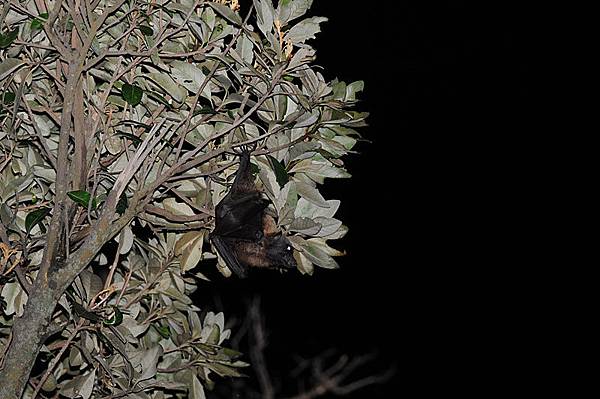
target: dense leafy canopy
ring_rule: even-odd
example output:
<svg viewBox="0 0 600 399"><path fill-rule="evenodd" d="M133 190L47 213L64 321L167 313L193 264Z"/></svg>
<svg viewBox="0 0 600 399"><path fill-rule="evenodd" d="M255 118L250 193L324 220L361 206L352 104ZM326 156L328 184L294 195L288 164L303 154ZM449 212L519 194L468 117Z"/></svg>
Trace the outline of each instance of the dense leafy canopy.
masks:
<svg viewBox="0 0 600 399"><path fill-rule="evenodd" d="M326 178L349 178L341 157L353 149L366 114L351 110L363 83L328 82L314 65L315 50L306 42L315 37L326 17L303 18L313 0L285 0L274 6L270 0L255 0L248 15L241 15L237 1L98 0L70 13L56 1L5 2L0 17L0 230L0 351L9 344L9 333L16 316L22 315L28 296L16 272L33 282L37 277L56 210L62 146L72 174L65 200L74 203L69 214L65 262L77 255L103 217L117 227L92 262L84 266L60 300L52 321L57 329L42 349L41 360L48 370L38 389L68 397L101 397L120 394L139 398L204 397L204 388L213 386L211 375L239 376L245 363L223 343L230 337L222 313L207 312L203 318L189 297L208 264L202 260L217 257L208 241L214 205L225 195L236 167L234 151L241 146L253 146L259 184L273 203L281 228L289 234L300 272L312 275L314 267L338 268L334 257L342 254L327 243L344 235L348 229L335 216L340 200L325 199L318 189ZM227 277L230 273L219 258L219 270Z"/></svg>

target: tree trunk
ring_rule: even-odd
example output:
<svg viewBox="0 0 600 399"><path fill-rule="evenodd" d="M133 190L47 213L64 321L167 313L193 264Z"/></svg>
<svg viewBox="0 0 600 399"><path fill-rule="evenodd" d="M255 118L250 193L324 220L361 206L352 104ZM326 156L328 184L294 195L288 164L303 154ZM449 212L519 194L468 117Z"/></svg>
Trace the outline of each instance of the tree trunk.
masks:
<svg viewBox="0 0 600 399"><path fill-rule="evenodd" d="M48 287L35 286L25 306L23 315L15 320L12 329L12 339L5 354L3 367L0 371L0 399L13 399L20 398L29 379L30 373L40 350L45 340L45 334L57 302L53 290Z"/></svg>
<svg viewBox="0 0 600 399"><path fill-rule="evenodd" d="M58 262L55 257L48 256L55 268L47 274L47 279L40 273L30 292L22 317L15 319L12 329L12 337L4 356L4 363L0 372L0 399L16 399L21 397L38 354L45 340L48 326L52 319L53 312L60 297L75 278L92 260L104 244L130 223L139 210L143 206L134 195L128 209L119 219L113 220L105 214L99 219L81 247L69 255L68 262L62 264L58 268ZM114 211L114 203L110 212L104 210L111 216ZM50 248L60 248L59 244ZM52 270L49 266L46 270ZM58 228L63 228L60 224Z"/></svg>

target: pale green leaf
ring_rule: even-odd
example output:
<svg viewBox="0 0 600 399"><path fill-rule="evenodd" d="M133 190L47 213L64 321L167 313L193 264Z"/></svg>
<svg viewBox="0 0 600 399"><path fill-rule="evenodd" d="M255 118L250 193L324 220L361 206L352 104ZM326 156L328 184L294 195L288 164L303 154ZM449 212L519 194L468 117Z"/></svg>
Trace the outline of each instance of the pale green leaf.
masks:
<svg viewBox="0 0 600 399"><path fill-rule="evenodd" d="M311 238L305 241L310 245L318 248L324 252L328 255L336 257L345 255L345 252L341 251L338 250L329 246L325 240L327 238Z"/></svg>
<svg viewBox="0 0 600 399"><path fill-rule="evenodd" d="M364 81L355 81L347 86L346 91L345 100L348 101L355 101L356 99L356 93L360 92L364 90Z"/></svg>
<svg viewBox="0 0 600 399"><path fill-rule="evenodd" d="M194 216L195 214L191 207L185 203L176 201L175 198L170 197L166 199L162 202L164 209L176 215L189 216Z"/></svg>
<svg viewBox="0 0 600 399"><path fill-rule="evenodd" d="M274 15L275 12L273 6L272 0L254 0L254 5L256 10L257 16L257 21L259 29L265 34L270 33L273 27Z"/></svg>
<svg viewBox="0 0 600 399"><path fill-rule="evenodd" d="M320 246L308 240L302 244L303 249L302 254L306 256L311 262L320 267L328 269L336 269L340 267L335 260Z"/></svg>
<svg viewBox="0 0 600 399"><path fill-rule="evenodd" d="M182 103L187 95L187 91L181 86L176 83L173 78L168 75L163 73L153 72L154 73L149 73L143 76L145 77L153 82L164 91L164 93L170 96L178 103Z"/></svg>
<svg viewBox="0 0 600 399"><path fill-rule="evenodd" d="M305 256L304 256L302 252L296 251L294 251L294 257L297 263L298 269L301 273L305 274L312 275L314 271L314 267L312 262Z"/></svg>
<svg viewBox="0 0 600 399"><path fill-rule="evenodd" d="M119 243L122 238L123 242L120 249L120 254L127 254L131 249L133 245L134 239L134 235L132 230L130 226L126 226L119 235L115 236L115 240Z"/></svg>
<svg viewBox="0 0 600 399"><path fill-rule="evenodd" d="M283 26L292 20L300 17L306 13L311 6L314 0L279 0L279 5L277 11L277 15L279 20L280 20Z"/></svg>
<svg viewBox="0 0 600 399"><path fill-rule="evenodd" d="M24 65L24 63L22 60L14 58L7 58L0 62L0 81L4 80L8 76L16 72L20 67Z"/></svg>
<svg viewBox="0 0 600 399"><path fill-rule="evenodd" d="M95 369L90 372L84 375L79 375L67 382L61 387L60 394L68 398L79 398L86 399L90 398L93 391L95 379Z"/></svg>
<svg viewBox="0 0 600 399"><path fill-rule="evenodd" d="M332 234L329 235L325 237L324 238L328 240L335 240L343 238L347 233L349 229L348 228L348 227L342 224L338 230Z"/></svg>
<svg viewBox="0 0 600 399"><path fill-rule="evenodd" d="M149 329L150 323L143 323L141 324L132 317L128 315L124 315L122 320L121 326L123 326L131 333L133 337L138 337L143 334Z"/></svg>
<svg viewBox="0 0 600 399"><path fill-rule="evenodd" d="M207 2L208 5L212 7L215 11L226 19L233 23L237 25L242 25L242 20L240 16L232 10L229 6L222 4L214 2Z"/></svg>
<svg viewBox="0 0 600 399"><path fill-rule="evenodd" d="M338 200L328 200L326 204L330 205L326 208L318 206L311 202L301 197L298 201L295 213L296 217L307 217L313 219L319 216L332 218L337 211L339 207L341 202Z"/></svg>
<svg viewBox="0 0 600 399"><path fill-rule="evenodd" d="M197 376L193 374L192 373L191 379L192 377L192 383L190 388L189 389L189 398L192 399L206 399L205 392L204 394L204 389Z"/></svg>
<svg viewBox="0 0 600 399"><path fill-rule="evenodd" d="M234 49L244 62L250 65L252 64L254 55L253 51L254 45L252 41L245 35L241 35L238 40Z"/></svg>
<svg viewBox="0 0 600 399"><path fill-rule="evenodd" d="M295 219L294 219L288 227L290 231L298 232L304 234L313 236L320 232L322 225L308 218L304 217L300 217Z"/></svg>
<svg viewBox="0 0 600 399"><path fill-rule="evenodd" d="M216 345L219 343L220 339L220 330L219 326L215 324L216 325L212 325L210 332L210 333L206 339L205 343L210 344Z"/></svg>
<svg viewBox="0 0 600 399"><path fill-rule="evenodd" d="M159 345L157 345L145 351L141 354L140 364L142 372L138 380L139 381L146 380L155 376L156 375L157 367L158 362L163 353L163 348ZM132 361L133 364L133 358Z"/></svg>
<svg viewBox="0 0 600 399"><path fill-rule="evenodd" d="M173 79L180 85L184 87L194 94L198 93L198 92L206 79L206 75L202 71L202 70L192 63L176 60L170 64ZM207 83L204 87L201 96L211 101L211 84Z"/></svg>
<svg viewBox="0 0 600 399"><path fill-rule="evenodd" d="M12 315L16 313L18 315L22 314L23 310L25 304L27 299L27 295L22 289L18 282L9 282L4 285L0 294L0 297L6 302L6 306L3 312L7 315Z"/></svg>
<svg viewBox="0 0 600 399"><path fill-rule="evenodd" d="M288 41L288 40L295 44L302 43L309 39L315 38L316 33L320 32L320 24L328 20L327 18L323 17L313 17L304 20L293 26L286 34L284 40Z"/></svg>
<svg viewBox="0 0 600 399"><path fill-rule="evenodd" d="M314 222L320 224L321 228L318 232L311 235L319 237L325 237L335 233L342 225L341 221L333 218L321 217L315 217Z"/></svg>
<svg viewBox="0 0 600 399"><path fill-rule="evenodd" d="M186 272L194 268L202 258L202 253L205 231L191 231L184 234L180 240L177 243L175 247L176 253L181 254L180 264L182 272Z"/></svg>
<svg viewBox="0 0 600 399"><path fill-rule="evenodd" d="M312 49L306 48L299 48L293 55L288 66L289 69L292 70L308 63L314 61L316 52Z"/></svg>
<svg viewBox="0 0 600 399"><path fill-rule="evenodd" d="M329 208L329 204L323 197L316 188L312 186L307 183L299 181L296 181L296 189L299 195L305 199L318 206L325 208Z"/></svg>

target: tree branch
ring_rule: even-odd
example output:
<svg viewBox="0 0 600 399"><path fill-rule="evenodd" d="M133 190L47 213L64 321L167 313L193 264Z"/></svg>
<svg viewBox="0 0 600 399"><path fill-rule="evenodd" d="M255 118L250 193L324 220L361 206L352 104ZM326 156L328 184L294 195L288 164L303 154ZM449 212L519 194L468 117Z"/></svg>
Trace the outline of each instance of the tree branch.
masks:
<svg viewBox="0 0 600 399"><path fill-rule="evenodd" d="M248 308L248 314L249 322L251 327L249 336L250 344L250 358L257 376L261 390L263 399L271 399L275 397L273 385L266 362L264 354L267 344L266 332L264 326L264 322L260 306L260 298L256 295L252 298Z"/></svg>

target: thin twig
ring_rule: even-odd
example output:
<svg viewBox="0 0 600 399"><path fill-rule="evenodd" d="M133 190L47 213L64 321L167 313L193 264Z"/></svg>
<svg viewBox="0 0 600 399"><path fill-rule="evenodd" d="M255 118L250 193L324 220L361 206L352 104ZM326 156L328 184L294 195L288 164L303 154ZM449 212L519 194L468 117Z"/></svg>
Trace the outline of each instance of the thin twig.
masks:
<svg viewBox="0 0 600 399"><path fill-rule="evenodd" d="M258 379L263 399L273 399L275 394L273 385L267 365L264 353L267 346L267 341L261 309L260 303L260 299L257 295L252 298L248 308L248 315L251 327L249 336L250 344L250 356L253 367Z"/></svg>

